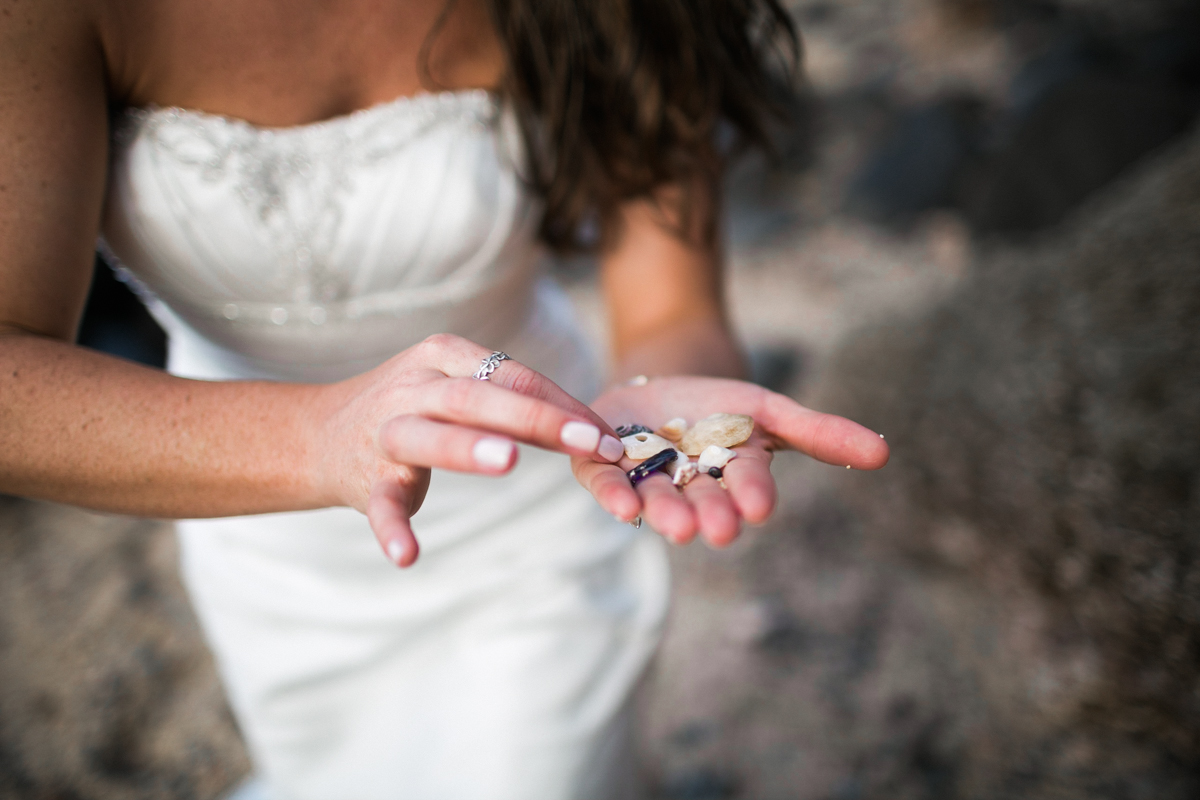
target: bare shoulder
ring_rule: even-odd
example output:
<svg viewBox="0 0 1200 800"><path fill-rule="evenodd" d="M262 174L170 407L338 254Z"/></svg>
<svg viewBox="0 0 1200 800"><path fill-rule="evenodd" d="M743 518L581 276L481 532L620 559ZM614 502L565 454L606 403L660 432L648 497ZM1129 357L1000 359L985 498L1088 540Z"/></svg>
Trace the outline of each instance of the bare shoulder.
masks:
<svg viewBox="0 0 1200 800"><path fill-rule="evenodd" d="M97 33L96 24L107 0L56 0L50 3L39 0L0 0L0 40L3 44L0 54L0 58L10 58L23 55L28 56L41 52L46 45L57 47L72 40L78 42Z"/></svg>

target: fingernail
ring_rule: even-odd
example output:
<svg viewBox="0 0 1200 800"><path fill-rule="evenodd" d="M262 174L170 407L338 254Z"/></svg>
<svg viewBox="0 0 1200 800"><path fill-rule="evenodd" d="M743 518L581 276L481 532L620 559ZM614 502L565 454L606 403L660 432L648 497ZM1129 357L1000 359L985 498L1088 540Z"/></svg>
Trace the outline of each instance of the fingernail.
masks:
<svg viewBox="0 0 1200 800"><path fill-rule="evenodd" d="M618 439L609 435L604 435L601 439L598 449L598 454L606 460L613 462L618 461L624 453L624 447Z"/></svg>
<svg viewBox="0 0 1200 800"><path fill-rule="evenodd" d="M596 426L586 423L573 421L565 424L561 429L560 438L563 444L569 447L586 451L594 451L599 443L601 434Z"/></svg>
<svg viewBox="0 0 1200 800"><path fill-rule="evenodd" d="M399 541L393 540L388 543L386 550L388 557L399 566L403 553L403 548Z"/></svg>
<svg viewBox="0 0 1200 800"><path fill-rule="evenodd" d="M472 453L477 464L483 467L498 469L507 468L511 462L515 445L510 441L493 437L487 437L479 440L474 445Z"/></svg>

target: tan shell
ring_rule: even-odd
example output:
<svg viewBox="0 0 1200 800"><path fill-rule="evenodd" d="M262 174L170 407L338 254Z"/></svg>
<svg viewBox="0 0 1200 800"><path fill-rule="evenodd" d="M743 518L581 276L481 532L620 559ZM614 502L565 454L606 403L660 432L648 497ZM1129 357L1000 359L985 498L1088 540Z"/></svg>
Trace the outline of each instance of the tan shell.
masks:
<svg viewBox="0 0 1200 800"><path fill-rule="evenodd" d="M717 445L709 445L700 454L698 460L698 467L701 471L706 472L712 467L723 468L738 455L736 451Z"/></svg>
<svg viewBox="0 0 1200 800"><path fill-rule="evenodd" d="M754 422L751 416L737 414L717 413L699 421L689 429L678 447L689 456L698 456L707 446L714 445L729 448L743 443L749 439L753 430Z"/></svg>
<svg viewBox="0 0 1200 800"><path fill-rule="evenodd" d="M660 436L669 440L677 443L682 439L686 432L688 427L685 419L676 417L670 420L654 432Z"/></svg>
<svg viewBox="0 0 1200 800"><path fill-rule="evenodd" d="M652 433L638 433L620 439L625 448L625 453L631 460L644 460L666 449L676 449L676 444Z"/></svg>

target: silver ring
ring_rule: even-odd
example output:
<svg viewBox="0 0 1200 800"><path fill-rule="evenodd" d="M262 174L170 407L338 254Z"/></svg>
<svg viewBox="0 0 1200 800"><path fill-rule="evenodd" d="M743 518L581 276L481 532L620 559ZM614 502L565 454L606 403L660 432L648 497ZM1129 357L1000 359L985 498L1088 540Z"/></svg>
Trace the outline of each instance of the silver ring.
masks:
<svg viewBox="0 0 1200 800"><path fill-rule="evenodd" d="M494 351L490 355L483 359L479 368L472 376L475 379L485 381L490 380L490 376L498 367L501 362L505 360L511 360L511 357L501 351Z"/></svg>

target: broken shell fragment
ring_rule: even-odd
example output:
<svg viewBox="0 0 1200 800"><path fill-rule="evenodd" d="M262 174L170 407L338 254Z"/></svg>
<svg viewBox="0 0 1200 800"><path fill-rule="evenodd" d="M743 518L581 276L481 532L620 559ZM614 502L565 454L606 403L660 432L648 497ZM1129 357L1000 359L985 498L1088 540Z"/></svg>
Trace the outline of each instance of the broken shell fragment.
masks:
<svg viewBox="0 0 1200 800"><path fill-rule="evenodd" d="M738 456L737 451L716 445L709 445L700 453L698 461L699 470L706 471L713 467L722 468L730 461Z"/></svg>
<svg viewBox="0 0 1200 800"><path fill-rule="evenodd" d="M685 419L677 417L670 420L659 428L655 433L660 436L673 442L678 442L682 439L686 432L688 427Z"/></svg>
<svg viewBox="0 0 1200 800"><path fill-rule="evenodd" d="M638 424L624 425L618 426L615 430L619 438L623 438L629 436L639 433L652 433L653 431L646 426Z"/></svg>
<svg viewBox="0 0 1200 800"><path fill-rule="evenodd" d="M675 449L675 444L655 434L648 432L639 432L622 438L621 441L625 449L625 454L630 458L636 460L647 459L665 449Z"/></svg>
<svg viewBox="0 0 1200 800"><path fill-rule="evenodd" d="M699 421L688 430L680 444L680 449L688 455L697 456L708 446L713 445L729 448L743 443L749 439L754 427L753 418L747 415L718 413Z"/></svg>
<svg viewBox="0 0 1200 800"><path fill-rule="evenodd" d="M675 486L682 487L687 485L699 472L699 467L685 456L676 461L672 482Z"/></svg>

